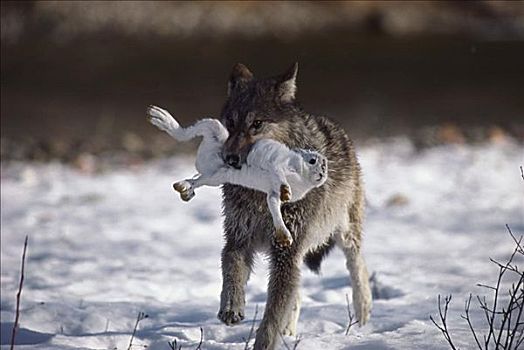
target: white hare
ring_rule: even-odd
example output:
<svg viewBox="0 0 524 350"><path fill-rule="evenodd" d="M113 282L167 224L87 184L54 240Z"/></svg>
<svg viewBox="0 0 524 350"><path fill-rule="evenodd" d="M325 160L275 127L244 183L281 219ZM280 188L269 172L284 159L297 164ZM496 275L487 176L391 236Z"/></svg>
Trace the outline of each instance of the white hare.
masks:
<svg viewBox="0 0 524 350"><path fill-rule="evenodd" d="M175 190L179 192L183 201L189 201L194 195L194 189L203 186L217 186L227 183L238 185L261 191L267 193L267 202L275 228L275 238L277 243L281 245L290 245L294 241L283 220L280 208L282 203L288 201L294 202L304 197L309 190L320 186L326 181L328 172L326 157L315 151L299 149L291 150L282 143L269 139L263 139L256 142L247 156L246 163L239 169L232 168L224 163L221 154L222 147L229 135L227 130L218 119L205 118L199 121L193 125L183 129L169 112L157 106L150 106L147 111L149 121L178 141L187 141L198 136L203 137L197 152L196 167L198 173L193 178L176 182L173 186Z"/></svg>

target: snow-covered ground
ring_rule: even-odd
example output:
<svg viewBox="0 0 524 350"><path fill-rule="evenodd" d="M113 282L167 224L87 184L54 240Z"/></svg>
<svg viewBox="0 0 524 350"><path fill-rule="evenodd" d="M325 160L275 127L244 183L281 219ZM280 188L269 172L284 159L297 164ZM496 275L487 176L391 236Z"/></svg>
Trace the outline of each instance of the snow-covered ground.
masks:
<svg viewBox="0 0 524 350"><path fill-rule="evenodd" d="M1 343L5 348L10 341L24 236L30 235L18 337L19 348L44 349L127 349L138 311L150 316L141 322L132 349L169 349L168 342L176 338L184 349L193 349L199 343L201 326L204 333L203 349L244 349L257 304L259 322L264 310L267 268L264 258L260 257L247 288L246 321L235 327L224 326L216 318L221 284L220 253L223 242L220 211L220 191L215 188L201 189L190 203L183 203L171 189L172 181L193 174L192 159L173 158L154 161L132 169L121 169L97 175L89 175L63 165L21 163L1 166ZM346 293L352 294L342 254L336 250L324 262L321 277L303 269L303 306L298 329L301 339L298 349L447 349L443 339L429 320L429 315L436 314L437 295L452 293L454 297L449 316L456 343L463 348L472 348L467 326L460 318L464 300L470 292L486 294L476 283L493 283L498 270L487 258L506 259L514 247L504 225L508 224L516 234L524 234L524 184L518 167L524 163L524 147L512 143L477 146L444 146L417 152L405 139L362 147L359 153L367 189L368 209L365 229L364 252L370 271L375 272L374 285L376 297L370 323L363 328L353 327L348 336L344 335L347 322ZM294 338L285 338L292 345Z"/></svg>

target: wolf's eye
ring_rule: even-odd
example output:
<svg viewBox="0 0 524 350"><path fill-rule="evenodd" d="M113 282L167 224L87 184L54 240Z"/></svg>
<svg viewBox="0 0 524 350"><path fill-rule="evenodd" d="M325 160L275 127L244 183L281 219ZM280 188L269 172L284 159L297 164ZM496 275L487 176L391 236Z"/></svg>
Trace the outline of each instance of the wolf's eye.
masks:
<svg viewBox="0 0 524 350"><path fill-rule="evenodd" d="M314 165L316 163L316 159L314 158L313 158L309 160L309 164Z"/></svg>
<svg viewBox="0 0 524 350"><path fill-rule="evenodd" d="M255 130L259 130L262 126L263 125L263 121L261 120L256 120L252 123L251 128L253 128Z"/></svg>

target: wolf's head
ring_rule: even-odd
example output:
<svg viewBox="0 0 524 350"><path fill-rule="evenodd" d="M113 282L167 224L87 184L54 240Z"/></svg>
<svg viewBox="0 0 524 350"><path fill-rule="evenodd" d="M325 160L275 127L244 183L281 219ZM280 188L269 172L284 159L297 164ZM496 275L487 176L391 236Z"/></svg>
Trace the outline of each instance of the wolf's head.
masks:
<svg viewBox="0 0 524 350"><path fill-rule="evenodd" d="M259 139L268 138L282 142L286 141L287 130L282 124L296 108L295 101L296 79L299 64L295 63L283 74L267 79L256 79L247 67L242 64L236 64L233 68L228 85L228 97L221 114L221 120L229 132L229 137L225 143L222 152L222 157L228 165L238 168L244 163L253 144Z"/></svg>

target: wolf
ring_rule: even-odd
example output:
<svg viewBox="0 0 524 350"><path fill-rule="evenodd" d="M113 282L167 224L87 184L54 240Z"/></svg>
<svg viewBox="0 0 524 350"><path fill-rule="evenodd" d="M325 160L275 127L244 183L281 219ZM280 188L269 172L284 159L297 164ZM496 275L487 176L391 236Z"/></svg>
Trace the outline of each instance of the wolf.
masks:
<svg viewBox="0 0 524 350"><path fill-rule="evenodd" d="M255 254L260 251L268 256L270 270L265 312L256 334L254 350L273 350L276 346L280 335L295 335L300 308L300 267L303 260L310 269L319 272L321 260L337 245L344 253L351 280L353 304L358 322L363 325L368 321L372 302L367 269L361 253L362 231L364 212L364 192L361 177L361 171L352 142L342 128L326 117L309 114L301 108L296 100L296 82L298 67L296 63L284 73L270 78L256 79L250 70L243 64L236 64L230 75L227 98L221 112L221 120L228 130L228 137L222 149L222 156L225 163L234 168L241 168L254 144L261 139L272 139L285 144L290 148L312 149L324 155L328 160L328 176L324 185L313 189L300 201L283 204L281 209L286 226L290 229L294 242L291 246L282 246L268 239L267 231L275 230L262 193L227 183L222 187L225 243L222 253L222 290L218 318L227 325L237 324L244 318L245 296L245 287L252 269Z"/></svg>
<svg viewBox="0 0 524 350"><path fill-rule="evenodd" d="M292 245L292 237L282 218L281 211L282 202L301 200L310 189L320 186L325 182L327 174L327 159L318 152L300 149L292 150L283 144L271 139L258 140L249 153L246 164L239 170L225 165L220 154L223 144L227 140L229 133L219 120L212 118L201 119L193 125L183 128L169 112L157 106L149 106L146 112L149 121L178 141L188 141L195 137L201 136L202 140L198 148L195 165L199 173L192 178L176 182L173 186L184 201L189 201L194 197L196 188L203 186L217 186L227 183L239 185L262 191L267 194L267 204L272 216L275 229L275 241L281 245Z"/></svg>

